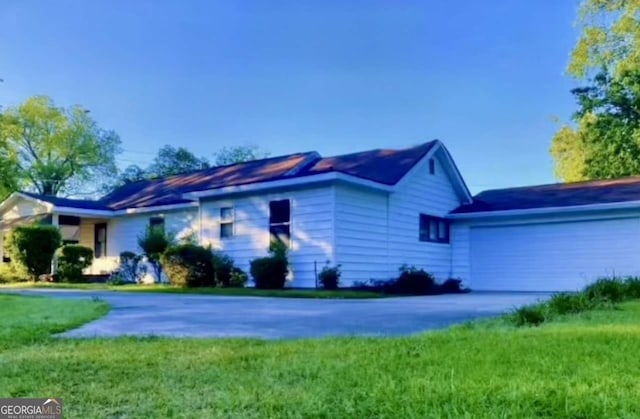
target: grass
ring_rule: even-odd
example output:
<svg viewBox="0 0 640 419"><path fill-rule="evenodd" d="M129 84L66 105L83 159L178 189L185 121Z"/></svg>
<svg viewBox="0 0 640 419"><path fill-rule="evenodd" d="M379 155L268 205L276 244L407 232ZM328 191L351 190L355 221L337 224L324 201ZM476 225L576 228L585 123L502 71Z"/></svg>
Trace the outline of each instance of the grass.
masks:
<svg viewBox="0 0 640 419"><path fill-rule="evenodd" d="M360 291L344 289L334 290L310 289L298 289L268 290L252 288L221 288L217 287L183 288L160 284L140 285L136 284L128 285L88 284L54 283L36 282L18 282L14 283L0 284L0 289L18 289L41 288L96 290L131 292L166 293L187 294L197 294L231 296L279 297L286 298L338 299L360 299L381 298L388 297L385 294L371 291Z"/></svg>
<svg viewBox="0 0 640 419"><path fill-rule="evenodd" d="M640 341L640 301L623 302L617 309L597 310L559 317L538 327L516 328L505 318L476 322L442 331L401 338L346 338L288 341L168 339L163 338L67 340L46 338L44 331L55 332L86 320L105 310L100 303L63 302L75 306L67 310L52 299L11 296L2 298L0 306L0 330L10 330L0 335L0 397L63 397L67 417L92 418L201 417L332 417L509 418L549 417L586 418L636 417L640 409L640 357L636 356ZM32 336L18 346L7 347L6 342L14 342L13 335Z"/></svg>

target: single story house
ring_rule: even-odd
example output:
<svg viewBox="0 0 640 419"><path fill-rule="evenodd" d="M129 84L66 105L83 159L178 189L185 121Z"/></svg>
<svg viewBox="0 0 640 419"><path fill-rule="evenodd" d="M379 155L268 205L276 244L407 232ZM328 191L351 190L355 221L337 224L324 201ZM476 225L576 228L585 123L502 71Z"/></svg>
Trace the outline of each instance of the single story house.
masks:
<svg viewBox="0 0 640 419"><path fill-rule="evenodd" d="M602 275L640 275L640 178L535 186L486 191L472 197L448 150L437 140L402 150L374 150L326 158L315 152L287 155L128 184L97 200L77 200L17 192L0 204L0 229L6 231L17 225L38 221L60 226L65 243L79 243L95 250L95 260L88 273L107 273L117 267L119 254L126 250L138 252L137 237L149 224L160 225L182 237L190 236L231 256L241 268L248 271L250 260L266 254L271 236L276 235L289 243L292 271L291 286L315 287L317 272L327 263L342 265L342 284L394 277L403 263L430 271L440 280L459 277L474 290L512 290L535 291L574 290ZM0 241L0 259L4 257Z"/></svg>

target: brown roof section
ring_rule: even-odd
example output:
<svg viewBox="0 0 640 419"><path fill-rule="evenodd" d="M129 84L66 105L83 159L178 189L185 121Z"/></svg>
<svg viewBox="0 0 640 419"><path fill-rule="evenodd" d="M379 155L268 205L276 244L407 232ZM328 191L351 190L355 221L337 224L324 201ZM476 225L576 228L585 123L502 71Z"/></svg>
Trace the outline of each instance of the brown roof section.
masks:
<svg viewBox="0 0 640 419"><path fill-rule="evenodd" d="M394 185L419 161L426 155L438 141L434 140L408 149L397 150L387 149L379 149L338 156L323 158L307 170L306 174L317 174L331 172L339 172L380 183L388 185Z"/></svg>
<svg viewBox="0 0 640 419"><path fill-rule="evenodd" d="M215 167L205 170L162 178L137 182L124 186L99 200L115 210L121 209L185 203L190 201L182 198L182 194L210 189L276 180L295 176L301 167L317 160L319 156L313 152L308 153L301 153L253 161L232 165Z"/></svg>
<svg viewBox="0 0 640 419"><path fill-rule="evenodd" d="M475 196L472 204L462 206L453 211L453 213L463 213L484 212L541 208L562 207L634 201L640 201L640 177L629 177L626 178L569 183L562 183L493 190L484 191Z"/></svg>
<svg viewBox="0 0 640 419"><path fill-rule="evenodd" d="M114 210L176 204L194 202L182 196L187 193L270 181L296 178L334 172L338 172L388 185L395 184L439 142L436 140L410 148L401 150L379 149L338 156L323 158L316 152L299 153L225 166L214 167L209 169L162 178L135 182L121 187L97 201L85 200L71 200L30 194L31 196L59 205L77 208Z"/></svg>

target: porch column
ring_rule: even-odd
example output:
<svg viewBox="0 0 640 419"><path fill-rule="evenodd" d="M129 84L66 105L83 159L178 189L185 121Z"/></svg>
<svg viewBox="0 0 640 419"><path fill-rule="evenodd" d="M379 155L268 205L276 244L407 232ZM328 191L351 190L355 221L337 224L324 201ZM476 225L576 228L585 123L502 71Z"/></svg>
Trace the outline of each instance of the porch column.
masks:
<svg viewBox="0 0 640 419"><path fill-rule="evenodd" d="M4 231L2 230L0 230L0 265L3 261L4 255Z"/></svg>
<svg viewBox="0 0 640 419"><path fill-rule="evenodd" d="M59 214L55 213L52 213L51 224L52 225L59 228ZM57 269L57 258L54 254L54 258L52 259L51 268L51 274L55 274Z"/></svg>

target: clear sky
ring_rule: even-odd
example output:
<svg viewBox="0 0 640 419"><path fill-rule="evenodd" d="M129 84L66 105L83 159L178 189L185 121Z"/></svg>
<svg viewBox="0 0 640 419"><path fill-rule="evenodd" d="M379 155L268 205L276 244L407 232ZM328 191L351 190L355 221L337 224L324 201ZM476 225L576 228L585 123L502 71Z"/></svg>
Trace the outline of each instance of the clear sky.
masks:
<svg viewBox="0 0 640 419"><path fill-rule="evenodd" d="M575 22L578 0L404 1L295 0L219 1L109 0L73 1L0 0L0 106L14 105L37 93L51 96L60 105L82 104L102 126L119 132L125 150L119 164L147 164L162 144L182 145L207 158L221 146L254 142L274 155L313 150L329 156L375 148L400 148L437 138L446 144L473 193L490 188L551 182L555 180L548 148L557 126L554 117L567 118L575 108L569 91L574 83L564 72L577 37Z"/></svg>

